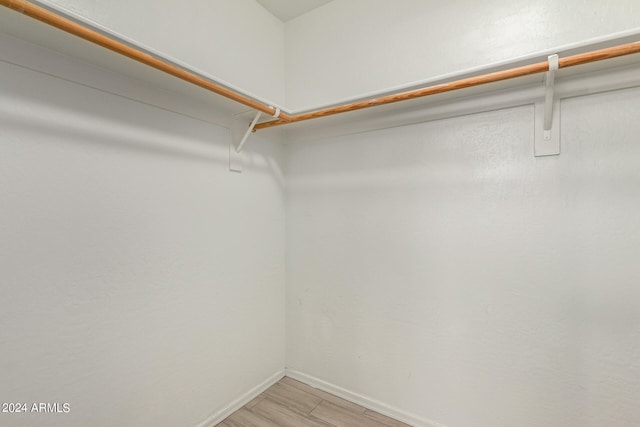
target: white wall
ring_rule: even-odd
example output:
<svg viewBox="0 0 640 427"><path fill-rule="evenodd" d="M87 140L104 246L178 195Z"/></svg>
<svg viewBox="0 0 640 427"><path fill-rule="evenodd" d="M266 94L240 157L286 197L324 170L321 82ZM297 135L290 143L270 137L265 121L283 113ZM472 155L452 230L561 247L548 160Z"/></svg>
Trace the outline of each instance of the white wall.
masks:
<svg viewBox="0 0 640 427"><path fill-rule="evenodd" d="M391 88L505 60L638 27L640 12L640 2L633 0L618 0L605 2L600 0L545 0L532 2L528 0L463 0L451 1L399 0L335 0L286 24L286 106L293 110L305 110L374 92L380 92Z"/></svg>
<svg viewBox="0 0 640 427"><path fill-rule="evenodd" d="M117 0L103 1L81 0L44 0L48 3L75 13L160 52L165 56L170 56L259 97L277 104L284 104L284 25L254 0L192 0L185 2L170 0Z"/></svg>
<svg viewBox="0 0 640 427"><path fill-rule="evenodd" d="M0 286L0 401L70 402L72 414L57 416L1 416L0 424L11 426L195 425L283 367L295 369L448 426L636 425L640 420L635 398L639 394L638 266L634 255L640 246L637 157L638 89L563 101L563 155L556 158L532 158L532 108L523 107L292 146L288 150L289 179L288 226L285 232L283 180L279 170L283 148L259 133L249 143L249 164L241 176L227 171L228 131L217 126L2 62L0 66ZM585 9L580 2L465 4L464 14L455 14L459 5L436 4L451 21L435 17L424 1L384 2L338 0L288 24L288 107L302 108L632 27L637 2L595 3ZM251 91L278 101L284 92L282 26L252 1L197 2L191 10L176 2L153 3L151 18L141 18L150 2L121 3L56 0L62 6ZM463 49L433 62L433 44ZM235 24L250 16L260 37ZM285 346L285 260L287 264L287 341ZM171 34L197 34L195 45ZM168 15L178 20L171 32L163 22Z"/></svg>
<svg viewBox="0 0 640 427"><path fill-rule="evenodd" d="M287 300L287 367L448 427L631 426L640 424L640 266L637 255L640 251L640 144L640 88L562 100L562 153L559 157L533 158L533 107L527 106L378 131L290 145L288 153Z"/></svg>
<svg viewBox="0 0 640 427"><path fill-rule="evenodd" d="M257 135L247 147L247 165L243 174L228 172L228 130L217 126L0 61L0 367L0 402L70 403L69 415L0 414L0 425L10 427L41 425L109 427L116 426L195 426L284 367L285 215L281 167L282 145ZM76 63L72 66L77 76L82 70Z"/></svg>

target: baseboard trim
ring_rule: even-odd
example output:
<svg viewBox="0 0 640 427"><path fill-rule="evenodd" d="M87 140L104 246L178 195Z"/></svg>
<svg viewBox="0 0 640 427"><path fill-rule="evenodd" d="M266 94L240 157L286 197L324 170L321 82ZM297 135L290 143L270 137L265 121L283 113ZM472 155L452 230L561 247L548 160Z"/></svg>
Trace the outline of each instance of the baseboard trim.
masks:
<svg viewBox="0 0 640 427"><path fill-rule="evenodd" d="M195 427L213 427L220 423L229 416L252 400L267 389L282 379L285 375L285 370L283 369L278 371L261 383L236 399L231 403L229 405L213 414L204 421Z"/></svg>
<svg viewBox="0 0 640 427"><path fill-rule="evenodd" d="M359 405L415 427L446 427L441 424L435 422L404 411L363 395L348 390L338 386L312 376L292 369L287 368L284 375L313 387L327 392Z"/></svg>

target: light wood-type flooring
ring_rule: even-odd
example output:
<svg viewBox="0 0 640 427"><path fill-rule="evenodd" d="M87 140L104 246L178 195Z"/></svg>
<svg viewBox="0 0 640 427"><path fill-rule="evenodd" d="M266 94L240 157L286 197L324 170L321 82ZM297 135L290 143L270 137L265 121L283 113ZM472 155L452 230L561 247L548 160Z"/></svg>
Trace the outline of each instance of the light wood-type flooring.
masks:
<svg viewBox="0 0 640 427"><path fill-rule="evenodd" d="M350 402L287 377L284 378L223 421L217 427L410 427L405 424Z"/></svg>

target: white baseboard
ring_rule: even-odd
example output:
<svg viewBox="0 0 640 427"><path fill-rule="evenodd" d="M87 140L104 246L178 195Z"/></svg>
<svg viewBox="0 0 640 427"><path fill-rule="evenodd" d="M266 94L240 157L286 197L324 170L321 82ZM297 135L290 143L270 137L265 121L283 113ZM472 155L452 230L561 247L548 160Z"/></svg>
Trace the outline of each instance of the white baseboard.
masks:
<svg viewBox="0 0 640 427"><path fill-rule="evenodd" d="M213 414L204 421L195 427L213 427L220 423L229 416L252 400L267 389L276 383L285 376L285 371L283 369L276 372L263 382L242 395L229 404L229 405Z"/></svg>
<svg viewBox="0 0 640 427"><path fill-rule="evenodd" d="M415 427L444 427L443 425L406 412L366 396L355 393L312 376L292 369L285 369L285 375L313 387L327 392L359 405Z"/></svg>

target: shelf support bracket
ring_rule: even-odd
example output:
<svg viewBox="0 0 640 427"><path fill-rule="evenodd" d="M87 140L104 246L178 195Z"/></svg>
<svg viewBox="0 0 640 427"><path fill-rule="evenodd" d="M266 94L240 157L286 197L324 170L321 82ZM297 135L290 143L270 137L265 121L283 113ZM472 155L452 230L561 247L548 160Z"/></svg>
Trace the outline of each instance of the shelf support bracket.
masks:
<svg viewBox="0 0 640 427"><path fill-rule="evenodd" d="M235 172L242 172L243 168L243 161L241 152L249 137L262 114L261 112L257 112L257 113L247 128L246 127L246 118L241 115L234 116L234 121L231 127L231 139L229 147L229 170Z"/></svg>
<svg viewBox="0 0 640 427"><path fill-rule="evenodd" d="M236 147L236 152L240 154L242 150L249 137L262 114L262 112L258 111L256 115L252 121L249 127L245 132L241 140Z"/></svg>
<svg viewBox="0 0 640 427"><path fill-rule="evenodd" d="M262 112L258 111L248 127L246 129L246 114L240 114L235 116L231 128L231 140L229 148L229 167L230 171L238 172L242 172L243 168L243 164L241 152L248 139L252 132L255 132L255 127L262 115ZM281 111L280 107L272 107L275 111L272 117L279 118Z"/></svg>
<svg viewBox="0 0 640 427"><path fill-rule="evenodd" d="M545 75L545 96L544 101L535 103L535 139L534 154L536 157L558 155L560 154L560 101L555 95L555 75L559 68L559 58L557 53L548 57L549 68Z"/></svg>

